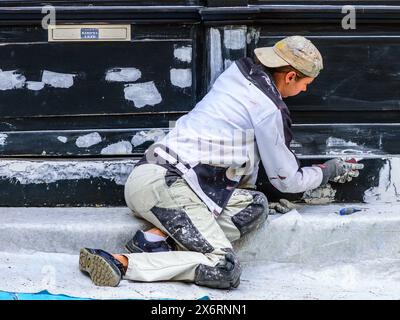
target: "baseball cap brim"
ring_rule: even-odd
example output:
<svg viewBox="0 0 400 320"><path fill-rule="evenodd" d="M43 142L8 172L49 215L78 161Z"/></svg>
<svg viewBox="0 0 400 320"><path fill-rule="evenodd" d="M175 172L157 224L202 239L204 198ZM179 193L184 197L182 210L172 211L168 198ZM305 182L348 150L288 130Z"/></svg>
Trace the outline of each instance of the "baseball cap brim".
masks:
<svg viewBox="0 0 400 320"><path fill-rule="evenodd" d="M280 57L275 51L273 47L264 47L260 48L255 48L254 52L259 61L264 65L270 68L274 68L291 65L290 64Z"/></svg>

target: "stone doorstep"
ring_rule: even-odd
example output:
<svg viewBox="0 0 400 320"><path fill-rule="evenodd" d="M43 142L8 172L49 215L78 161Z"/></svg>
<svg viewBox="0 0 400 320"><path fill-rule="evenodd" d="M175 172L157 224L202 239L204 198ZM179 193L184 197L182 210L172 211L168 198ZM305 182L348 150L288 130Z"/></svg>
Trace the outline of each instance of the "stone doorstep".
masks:
<svg viewBox="0 0 400 320"><path fill-rule="evenodd" d="M136 229L145 227L147 223L133 217L128 208L0 208L0 291L33 293L47 290L53 294L64 294L77 297L100 299L198 299L206 296L212 299L395 299L400 298L399 273L400 204L357 204L363 211L347 216L340 216L336 213L344 204L303 206L285 215L270 216L267 223L251 234L234 244L244 265L241 284L237 290L215 290L190 284L174 282L144 283L121 281L119 288L103 288L94 286L88 277L78 270L78 249L83 246L99 247L116 252L123 250L123 245Z"/></svg>

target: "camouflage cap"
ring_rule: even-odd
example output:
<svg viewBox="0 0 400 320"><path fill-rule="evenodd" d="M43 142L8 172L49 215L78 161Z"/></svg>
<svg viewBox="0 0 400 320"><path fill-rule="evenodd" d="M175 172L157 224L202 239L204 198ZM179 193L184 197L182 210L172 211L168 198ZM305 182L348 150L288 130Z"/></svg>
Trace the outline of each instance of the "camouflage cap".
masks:
<svg viewBox="0 0 400 320"><path fill-rule="evenodd" d="M315 78L323 68L323 60L321 55L317 48L313 45L311 41L301 36L291 36L283 39L278 42L272 47L263 47L255 49L254 52L259 61L264 65L271 68L281 67L289 65L307 76Z"/></svg>

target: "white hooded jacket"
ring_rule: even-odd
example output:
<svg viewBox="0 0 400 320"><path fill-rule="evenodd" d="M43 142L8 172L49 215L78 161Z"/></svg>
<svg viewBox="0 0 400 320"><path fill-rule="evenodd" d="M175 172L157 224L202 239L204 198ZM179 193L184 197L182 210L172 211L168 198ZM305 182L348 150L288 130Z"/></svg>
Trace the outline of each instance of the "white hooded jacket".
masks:
<svg viewBox="0 0 400 320"><path fill-rule="evenodd" d="M254 63L250 58L244 58L235 62L219 76L206 96L189 113L178 120L174 129L162 140L152 146L146 153L148 163L149 155L155 153L159 163L160 157L167 162L163 164L184 178L193 190L216 216L224 209L234 189L245 184L256 184L259 162L261 160L272 185L282 192L289 193L298 193L317 188L322 183L322 170L318 167L299 167L299 162L289 147L292 139L290 113L270 77L263 67Z"/></svg>

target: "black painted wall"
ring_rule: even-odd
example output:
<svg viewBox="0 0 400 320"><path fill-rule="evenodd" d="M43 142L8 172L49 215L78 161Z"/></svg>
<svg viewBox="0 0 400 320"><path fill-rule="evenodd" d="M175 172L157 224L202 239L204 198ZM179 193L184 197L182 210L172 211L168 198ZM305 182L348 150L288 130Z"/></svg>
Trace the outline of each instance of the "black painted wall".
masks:
<svg viewBox="0 0 400 320"><path fill-rule="evenodd" d="M378 1L355 1L357 12L357 30L342 30L341 25L343 1L194 1L105 1L48 1L57 7L57 23L126 23L132 26L131 42L101 42L51 43L47 42L47 30L41 29L41 1L0 1L0 183L4 192L0 194L0 206L109 205L123 205L123 184L117 179L127 175L133 161L139 158L154 139L166 133L171 123L192 109L207 91L219 73L233 61L244 56L253 56L253 48L271 45L285 36L299 34L310 38L323 53L325 68L306 94L287 100L294 122L295 140L292 147L305 164L324 161L331 157L352 154L368 159L366 174L356 184L338 188L337 199L343 201L360 201L363 191L377 183L376 178L384 163L383 158L399 154L400 112L400 65L395 61L400 52L400 1ZM159 97L143 104L126 97L126 89L139 84L147 84L158 92ZM140 71L139 79L114 82L105 79L108 72L120 68L134 68ZM72 75L73 85L64 87L41 82L46 71ZM87 175L81 174L82 166L94 168L106 160L120 163L120 171L114 171L116 179L107 176L105 166ZM191 74L190 84L178 86L171 79L172 69L184 70L185 75ZM35 167L31 163L48 166L55 176L40 180L35 175ZM182 48L191 51L190 58L180 59L173 53ZM81 144L82 136L97 134L92 145ZM70 176L56 171L66 169L65 161L72 163ZM258 181L261 189L270 191L264 176ZM31 90L29 80L44 86L39 90ZM139 95L144 89L139 89L132 94ZM124 148L107 148L119 144Z"/></svg>

